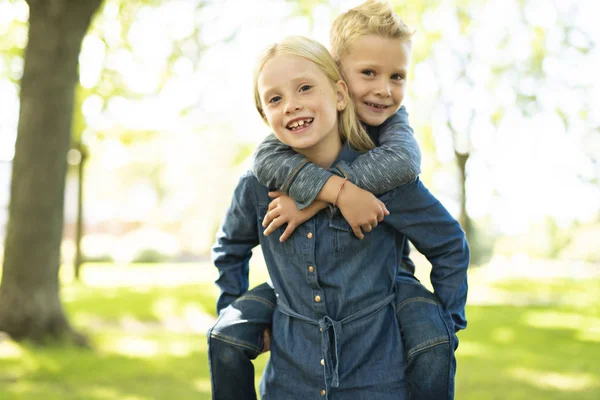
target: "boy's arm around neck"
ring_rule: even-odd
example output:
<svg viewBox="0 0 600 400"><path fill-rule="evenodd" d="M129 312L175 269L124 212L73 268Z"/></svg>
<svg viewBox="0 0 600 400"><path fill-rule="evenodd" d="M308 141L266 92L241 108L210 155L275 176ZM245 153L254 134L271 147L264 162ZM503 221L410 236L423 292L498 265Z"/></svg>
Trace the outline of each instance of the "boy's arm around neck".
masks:
<svg viewBox="0 0 600 400"><path fill-rule="evenodd" d="M288 146L279 141L272 133L258 146L255 152L253 163L253 172L261 184L270 188L276 188L281 192L288 195L295 200L298 210L302 210L313 202L327 180L331 177L332 173L310 162L302 155L295 152Z"/></svg>
<svg viewBox="0 0 600 400"><path fill-rule="evenodd" d="M374 194L378 195L415 180L420 173L421 153L417 142L414 137L412 129L409 124L408 115L403 105L399 110L380 126L372 129L379 129L379 147L362 154L351 163L340 162L335 166L356 185Z"/></svg>

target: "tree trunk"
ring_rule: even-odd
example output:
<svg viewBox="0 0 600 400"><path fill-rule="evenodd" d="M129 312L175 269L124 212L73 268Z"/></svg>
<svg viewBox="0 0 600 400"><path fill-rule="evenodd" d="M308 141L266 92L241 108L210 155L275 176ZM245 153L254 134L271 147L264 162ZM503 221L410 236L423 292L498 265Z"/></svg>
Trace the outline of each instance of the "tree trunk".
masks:
<svg viewBox="0 0 600 400"><path fill-rule="evenodd" d="M25 54L20 96L20 111L11 185L11 194L0 293L0 329L16 340L28 338L40 342L50 339L82 339L71 328L60 301L58 277L63 226L64 193L67 167L67 154L70 145L75 86L78 80L78 59L82 41L92 17L103 0L28 0L30 10L29 27L29 39Z"/></svg>
<svg viewBox="0 0 600 400"><path fill-rule="evenodd" d="M472 231L471 221L467 214L466 205L466 164L470 155L469 153L464 154L457 151L455 151L455 154L460 173L460 180L459 184L461 193L460 204L460 214L458 220L464 231L468 239L471 235Z"/></svg>
<svg viewBox="0 0 600 400"><path fill-rule="evenodd" d="M78 149L80 153L80 161L78 165L78 191L77 212L77 216L75 238L75 243L76 249L74 263L74 277L78 282L80 279L81 268L83 261L82 247L83 225L84 216L83 213L83 191L85 164L87 160L87 149L85 145L81 143L79 143Z"/></svg>

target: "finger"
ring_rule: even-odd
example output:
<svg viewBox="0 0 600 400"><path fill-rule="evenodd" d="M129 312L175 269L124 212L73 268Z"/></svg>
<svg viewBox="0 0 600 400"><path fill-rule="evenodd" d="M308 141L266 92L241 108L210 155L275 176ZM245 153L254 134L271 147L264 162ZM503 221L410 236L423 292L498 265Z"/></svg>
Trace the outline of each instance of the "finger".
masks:
<svg viewBox="0 0 600 400"><path fill-rule="evenodd" d="M288 225L285 230L283 234L280 237L280 242L283 242L289 238L296 228L296 225L292 224L293 223L288 223Z"/></svg>
<svg viewBox="0 0 600 400"><path fill-rule="evenodd" d="M272 233L278 228L286 222L282 219L284 218L276 217L278 218L273 219L271 223L268 226L263 233L265 236L269 236Z"/></svg>
<svg viewBox="0 0 600 400"><path fill-rule="evenodd" d="M364 235L361 230L360 227L352 227L354 233L357 238L361 240L364 238Z"/></svg>
<svg viewBox="0 0 600 400"><path fill-rule="evenodd" d="M267 227L274 219L280 216L278 209L274 209L266 213L264 218L262 224L263 227Z"/></svg>
<svg viewBox="0 0 600 400"><path fill-rule="evenodd" d="M369 224L365 224L361 226L362 230L366 232L371 232L372 230L372 226Z"/></svg>
<svg viewBox="0 0 600 400"><path fill-rule="evenodd" d="M371 222L370 226L373 228L377 227L378 226L378 222L379 221L375 220Z"/></svg>
<svg viewBox="0 0 600 400"><path fill-rule="evenodd" d="M279 191L272 191L268 193L269 197L273 198L277 198L281 196L283 194Z"/></svg>
<svg viewBox="0 0 600 400"><path fill-rule="evenodd" d="M384 213L386 216L390 214L390 212L387 208L385 204L386 203L384 203L380 201L381 204L380 204L384 212Z"/></svg>
<svg viewBox="0 0 600 400"><path fill-rule="evenodd" d="M385 209L385 204L379 200L378 199L379 207L379 208L377 212L377 220L378 222L382 222L386 214L385 213L386 207Z"/></svg>
<svg viewBox="0 0 600 400"><path fill-rule="evenodd" d="M279 206L279 202L276 198L269 203L268 210L270 211L278 207Z"/></svg>

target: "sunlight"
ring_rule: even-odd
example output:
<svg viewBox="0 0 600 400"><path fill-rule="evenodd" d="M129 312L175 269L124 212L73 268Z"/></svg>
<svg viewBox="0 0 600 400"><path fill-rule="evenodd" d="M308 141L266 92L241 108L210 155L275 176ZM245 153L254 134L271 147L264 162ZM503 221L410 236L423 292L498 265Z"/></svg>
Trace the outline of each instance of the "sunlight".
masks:
<svg viewBox="0 0 600 400"><path fill-rule="evenodd" d="M99 386L94 386L96 387L86 388L86 392L90 395L94 396L95 399L117 399L115 398L126 400L147 400L151 397L141 396L126 395L118 391L111 387Z"/></svg>
<svg viewBox="0 0 600 400"><path fill-rule="evenodd" d="M23 352L20 345L13 341L5 335L0 332L0 359L18 359L23 356Z"/></svg>
<svg viewBox="0 0 600 400"><path fill-rule="evenodd" d="M182 358L190 356L194 352L203 349L195 340L177 340L170 337L168 341L162 341L158 339L149 339L140 337L139 333L135 336L123 336L102 345L103 349L109 353L122 355L130 357L146 359L161 356L168 356Z"/></svg>
<svg viewBox="0 0 600 400"><path fill-rule="evenodd" d="M154 340L150 340L137 337L124 337L115 341L111 349L115 353L128 356L140 358L149 358L157 356L160 352L158 343Z"/></svg>
<svg viewBox="0 0 600 400"><path fill-rule="evenodd" d="M575 313L564 312L560 311L537 311L527 313L524 317L526 323L531 326L536 328L559 329L561 328L566 329L581 330L585 331L589 328L596 327L600 327L600 318L597 318Z"/></svg>
<svg viewBox="0 0 600 400"><path fill-rule="evenodd" d="M493 346L486 345L479 343L462 340L460 343L460 353L461 357L479 357L483 354L489 354L493 353Z"/></svg>
<svg viewBox="0 0 600 400"><path fill-rule="evenodd" d="M515 379L522 381L534 386L544 389L551 389L565 391L581 391L591 389L598 386L597 380L590 374L570 374L542 371L523 368L513 368L508 371Z"/></svg>
<svg viewBox="0 0 600 400"><path fill-rule="evenodd" d="M209 379L198 379L194 380L193 385L196 389L202 392L209 393L211 392L211 383Z"/></svg>

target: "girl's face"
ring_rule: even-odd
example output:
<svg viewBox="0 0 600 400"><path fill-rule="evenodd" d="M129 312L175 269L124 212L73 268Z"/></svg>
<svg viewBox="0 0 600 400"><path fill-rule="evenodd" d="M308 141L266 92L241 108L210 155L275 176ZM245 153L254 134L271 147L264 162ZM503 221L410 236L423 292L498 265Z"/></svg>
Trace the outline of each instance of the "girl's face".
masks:
<svg viewBox="0 0 600 400"><path fill-rule="evenodd" d="M258 90L262 105L265 118L279 140L305 155L307 151L319 150L325 150L329 144L340 140L337 119L337 112L345 107L347 99L347 88L344 82L339 80L334 86L324 73L312 62L300 56L286 55L276 55L265 63L258 77Z"/></svg>

